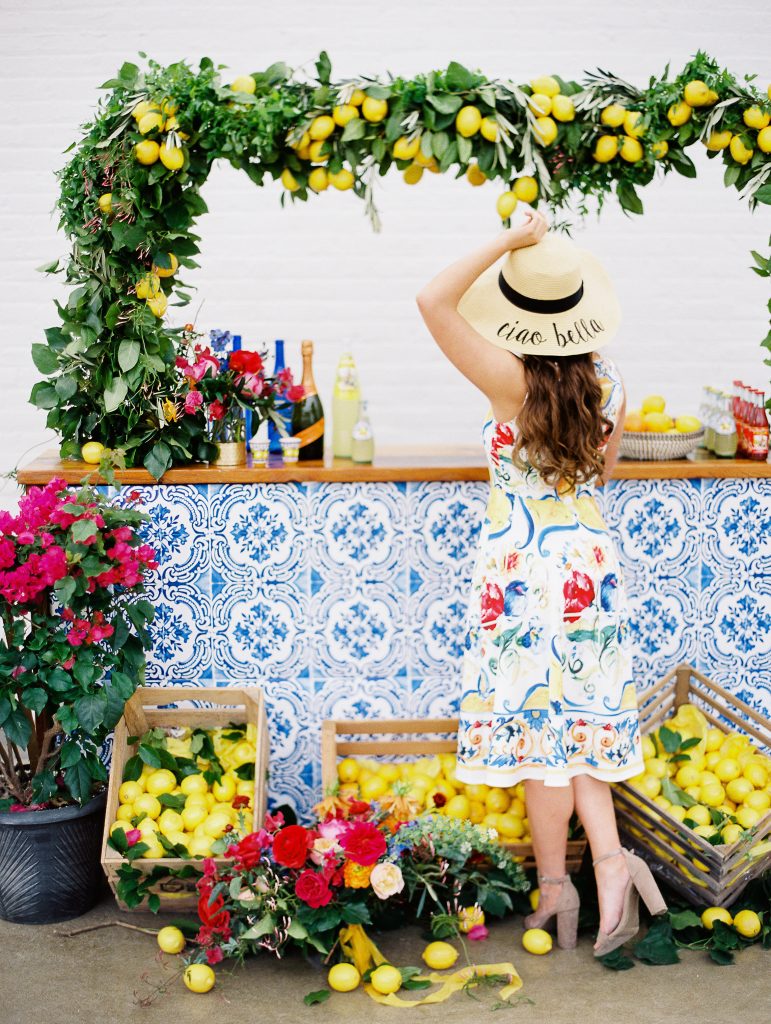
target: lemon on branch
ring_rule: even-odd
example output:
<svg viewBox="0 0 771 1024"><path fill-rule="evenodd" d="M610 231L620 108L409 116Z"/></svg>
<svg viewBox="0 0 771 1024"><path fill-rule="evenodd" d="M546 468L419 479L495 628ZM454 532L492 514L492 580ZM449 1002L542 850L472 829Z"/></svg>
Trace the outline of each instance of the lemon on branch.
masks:
<svg viewBox="0 0 771 1024"><path fill-rule="evenodd" d="M691 107L701 107L711 105L718 98L702 80L692 80L685 85L683 93L683 97L686 103Z"/></svg>
<svg viewBox="0 0 771 1024"><path fill-rule="evenodd" d="M662 159L668 153L669 145L666 140L659 140L651 144L651 151L653 154L655 159Z"/></svg>
<svg viewBox="0 0 771 1024"><path fill-rule="evenodd" d="M184 163L184 156L182 148L177 146L169 146L168 143L160 147L159 157L162 164L168 169L172 171L177 171L181 169Z"/></svg>
<svg viewBox="0 0 771 1024"><path fill-rule="evenodd" d="M620 153L621 158L627 162L633 163L639 161L643 156L643 150L642 146L638 140L630 136L624 136L621 144Z"/></svg>
<svg viewBox="0 0 771 1024"><path fill-rule="evenodd" d="M165 314L168 303L168 297L162 292L157 295L150 297L147 301L147 306L156 317L161 318Z"/></svg>
<svg viewBox="0 0 771 1024"><path fill-rule="evenodd" d="M366 95L361 106L362 116L367 120L374 123L381 122L386 116L388 112L388 104L386 100L376 98Z"/></svg>
<svg viewBox="0 0 771 1024"><path fill-rule="evenodd" d="M132 115L138 122L145 114L158 109L157 105L149 100L145 99L138 102L132 109Z"/></svg>
<svg viewBox="0 0 771 1024"><path fill-rule="evenodd" d="M729 150L734 160L741 165L745 165L752 157L754 150L746 146L741 136L735 134L730 141Z"/></svg>
<svg viewBox="0 0 771 1024"><path fill-rule="evenodd" d="M466 170L466 177L472 186L479 186L484 184L488 179L477 163L471 163Z"/></svg>
<svg viewBox="0 0 771 1024"><path fill-rule="evenodd" d="M81 449L81 457L84 462L94 465L98 465L106 449L100 442L90 441L84 444ZM142 793L140 788L136 795L129 798L119 797L122 802L131 802Z"/></svg>
<svg viewBox="0 0 771 1024"><path fill-rule="evenodd" d="M160 148L156 140L145 139L135 145L134 150L135 156L139 163L146 165L150 165L156 162L159 158L159 154Z"/></svg>
<svg viewBox="0 0 771 1024"><path fill-rule="evenodd" d="M645 129L639 123L642 117L642 112L638 110L628 110L625 112L623 124L626 135L632 138L639 139L644 133Z"/></svg>
<svg viewBox="0 0 771 1024"><path fill-rule="evenodd" d="M500 132L499 127L494 117L486 116L481 120L479 129L480 133L487 141L494 142L498 140Z"/></svg>
<svg viewBox="0 0 771 1024"><path fill-rule="evenodd" d="M771 126L765 127L758 132L757 141L758 148L764 153L771 153Z"/></svg>
<svg viewBox="0 0 771 1024"><path fill-rule="evenodd" d="M623 124L626 113L626 109L620 104L616 103L612 103L604 108L601 112L600 119L601 123L609 127L619 127Z"/></svg>
<svg viewBox="0 0 771 1024"><path fill-rule="evenodd" d="M551 98L557 95L560 90L559 84L555 78L551 76L542 76L530 80L529 84L533 93L539 93Z"/></svg>
<svg viewBox="0 0 771 1024"><path fill-rule="evenodd" d="M692 114L692 106L684 101L680 101L671 105L667 113L667 117L671 125L678 127L685 124L690 118Z"/></svg>
<svg viewBox="0 0 771 1024"><path fill-rule="evenodd" d="M333 118L328 115L319 115L313 119L308 129L311 140L323 140L330 136L335 128L335 122Z"/></svg>
<svg viewBox="0 0 771 1024"><path fill-rule="evenodd" d="M413 163L403 171L403 179L406 184L411 185L417 184L422 178L424 172L424 168L416 163Z"/></svg>
<svg viewBox="0 0 771 1024"><path fill-rule="evenodd" d="M335 105L333 109L332 117L336 125L343 127L350 121L359 116L359 112L356 106L352 104Z"/></svg>
<svg viewBox="0 0 771 1024"><path fill-rule="evenodd" d="M462 136L468 138L474 136L479 130L481 125L482 117L481 113L477 107L473 105L467 105L460 108L456 116L455 123L457 132Z"/></svg>
<svg viewBox="0 0 771 1024"><path fill-rule="evenodd" d="M348 102L354 106L361 106L367 94L360 88L355 88L352 93Z"/></svg>
<svg viewBox="0 0 771 1024"><path fill-rule="evenodd" d="M284 169L281 174L280 179L283 185L288 191L293 192L298 190L300 186L289 167Z"/></svg>
<svg viewBox="0 0 771 1024"><path fill-rule="evenodd" d="M406 136L400 136L395 142L392 149L392 153L395 159L402 160L412 160L417 154L420 148L421 140L420 134L409 140Z"/></svg>
<svg viewBox="0 0 771 1024"><path fill-rule="evenodd" d="M531 203L537 198L538 192L538 184L535 178L531 176L521 176L515 180L513 187L513 192L517 199L527 203Z"/></svg>
<svg viewBox="0 0 771 1024"><path fill-rule="evenodd" d="M515 193L509 190L502 193L498 198L496 205L496 209L501 219L504 220L511 216L518 203L518 199Z"/></svg>
<svg viewBox="0 0 771 1024"><path fill-rule="evenodd" d="M713 130L705 142L706 148L710 151L721 151L729 146L732 138L732 132L729 130L718 131L720 130Z"/></svg>
<svg viewBox="0 0 771 1024"><path fill-rule="evenodd" d="M161 278L172 277L178 268L179 264L177 257L172 253L167 253L170 263L170 267L164 267L154 264L152 266L152 273Z"/></svg>
<svg viewBox="0 0 771 1024"><path fill-rule="evenodd" d="M311 161L318 163L328 161L331 155L331 152L322 152L325 146L328 146L326 139L321 139L311 142L309 149L309 156Z"/></svg>
<svg viewBox="0 0 771 1024"><path fill-rule="evenodd" d="M145 114L138 120L137 127L141 134L147 134L152 131L156 130L160 130L163 126L165 119L159 111L155 110Z"/></svg>
<svg viewBox="0 0 771 1024"><path fill-rule="evenodd" d="M329 183L326 169L322 167L316 167L309 173L308 180L308 185L314 192L318 193L327 189Z"/></svg>
<svg viewBox="0 0 771 1024"><path fill-rule="evenodd" d="M253 95L256 91L256 81L252 75L242 75L236 77L230 85L231 91Z"/></svg>
<svg viewBox="0 0 771 1024"><path fill-rule="evenodd" d="M98 206L101 212L106 215L112 213L112 193L108 192L101 195L98 200Z"/></svg>
<svg viewBox="0 0 771 1024"><path fill-rule="evenodd" d="M575 109L571 98L560 94L552 97L551 110L552 117L561 122L569 122L574 120L575 116Z"/></svg>
<svg viewBox="0 0 771 1024"><path fill-rule="evenodd" d="M593 155L596 162L603 163L609 162L614 159L618 152L618 140L616 136L610 135L602 135L597 139Z"/></svg>
<svg viewBox="0 0 771 1024"><path fill-rule="evenodd" d="M746 125L751 128L760 130L768 126L771 121L771 114L764 112L758 106L754 106L746 109L743 113L743 120Z"/></svg>
<svg viewBox="0 0 771 1024"><path fill-rule="evenodd" d="M544 116L535 118L535 125L533 129L534 134L538 142L544 146L549 146L556 139L558 131L556 122L550 116Z"/></svg>
<svg viewBox="0 0 771 1024"><path fill-rule="evenodd" d="M552 109L552 100L550 96L542 93L533 93L527 100L529 108L535 113L537 117L550 115Z"/></svg>
<svg viewBox="0 0 771 1024"><path fill-rule="evenodd" d="M337 190L347 190L353 187L355 180L353 173L348 168L343 168L337 173L330 172L328 176L329 181Z"/></svg>

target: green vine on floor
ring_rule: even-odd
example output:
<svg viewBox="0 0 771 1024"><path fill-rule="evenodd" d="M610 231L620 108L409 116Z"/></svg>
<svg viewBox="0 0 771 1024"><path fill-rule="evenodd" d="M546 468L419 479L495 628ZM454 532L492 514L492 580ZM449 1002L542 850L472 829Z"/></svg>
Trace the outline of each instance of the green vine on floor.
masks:
<svg viewBox="0 0 771 1024"><path fill-rule="evenodd" d="M258 185L281 179L281 201L306 201L332 187L359 196L375 230L381 226L373 195L376 180L395 166L408 184L417 184L424 172L451 173L475 186L497 181L504 190L493 205L505 223L519 200L549 206L556 230L565 230L596 201L598 212L612 191L627 214L644 212L638 192L661 172L697 176L687 148L704 143L709 159L722 161L725 180L751 207L771 203L771 97L758 91L750 74L741 82L701 50L674 76L665 70L641 89L606 71L586 74L583 83L549 75L523 85L491 78L452 62L442 71L379 78L363 76L333 83L328 55L322 51L311 78L279 61L263 71L223 82L221 66L204 57L196 70L183 61L164 67L147 58L145 70L128 61L103 87L106 94L60 173L59 225L73 245L68 259L40 268L47 273L62 273L70 290L66 302L56 302L60 320L31 351L43 379L33 386L30 402L47 412L47 426L60 433L62 457L77 457L84 441L100 441L127 467L143 465L158 479L171 465L207 458L205 414L196 406L170 418L168 409L183 406L187 386L176 365L183 328L163 324L168 302L184 307L192 299L181 274L197 266L200 239L193 225L208 210L200 192L215 160L224 159ZM753 252L757 273L768 276L770 259ZM771 350L771 330L761 344Z"/></svg>

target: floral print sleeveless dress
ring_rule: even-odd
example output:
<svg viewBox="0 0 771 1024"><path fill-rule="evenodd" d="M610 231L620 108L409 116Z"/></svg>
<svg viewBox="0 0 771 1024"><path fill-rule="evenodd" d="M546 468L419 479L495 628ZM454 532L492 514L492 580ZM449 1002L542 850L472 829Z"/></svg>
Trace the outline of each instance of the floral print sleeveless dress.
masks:
<svg viewBox="0 0 771 1024"><path fill-rule="evenodd" d="M460 781L507 787L527 778L541 780L547 785L564 786L576 774L587 774L608 782L623 780L644 771L636 699L632 675L628 611L623 575L614 543L596 502L593 480L569 493L545 483L529 464L523 472L511 462L516 422L497 423L490 414L482 430L492 483L481 533L481 544L472 579L463 664L456 775ZM603 390L603 413L615 424L624 394L614 363L595 354L594 365Z"/></svg>

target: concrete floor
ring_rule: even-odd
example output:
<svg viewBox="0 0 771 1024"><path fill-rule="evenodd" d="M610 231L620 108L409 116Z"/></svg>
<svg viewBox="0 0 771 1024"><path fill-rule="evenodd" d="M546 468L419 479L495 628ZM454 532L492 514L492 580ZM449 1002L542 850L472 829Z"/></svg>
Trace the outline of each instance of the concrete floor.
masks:
<svg viewBox="0 0 771 1024"><path fill-rule="evenodd" d="M376 1004L361 990L346 994L334 993L326 1003L307 1008L301 1000L307 992L325 987L325 974L296 955L280 962L267 955L248 961L244 967L218 966L216 987L207 995L190 994L176 975L180 960L160 954L152 936L119 928L102 929L67 938L56 933L114 919L156 928L164 921L151 915L118 913L111 898L106 898L91 913L73 922L48 926L22 926L0 922L0 946L3 962L0 978L0 1023L5 1024L124 1024L164 1022L250 1024L296 1024L367 1020L368 1024L399 1020L402 1010ZM632 971L612 972L593 960L590 935L583 936L576 951L555 950L545 958L528 955L520 946L521 917L494 923L487 941L468 944L472 959L480 963L512 960L524 983L512 1009L504 1008L503 1019L540 1024L574 1024L578 1021L611 1021L626 1024L700 1024L716 1015L746 1024L768 1024L771 1019L771 987L768 955L756 946L741 952L734 967L717 967L700 952L683 951L680 965L650 968L638 962ZM496 990L483 989L477 1001L460 991L443 1004L416 1009L418 1019L433 1022L472 1022L491 1015ZM413 926L375 936L382 951L398 965L419 964L425 940L419 927ZM165 981L169 988L148 1007L139 1006L139 1000Z"/></svg>

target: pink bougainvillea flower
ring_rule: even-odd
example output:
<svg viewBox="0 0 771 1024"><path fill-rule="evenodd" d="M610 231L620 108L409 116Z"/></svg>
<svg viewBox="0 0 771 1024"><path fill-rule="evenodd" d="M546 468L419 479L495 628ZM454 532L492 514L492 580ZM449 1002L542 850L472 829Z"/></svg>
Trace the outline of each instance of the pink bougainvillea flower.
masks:
<svg viewBox="0 0 771 1024"><path fill-rule="evenodd" d="M184 408L186 414L194 414L200 407L203 403L203 395L198 390L190 390L185 397Z"/></svg>
<svg viewBox="0 0 771 1024"><path fill-rule="evenodd" d="M474 926L467 932L467 938L473 941L478 941L486 939L490 933L484 924L479 924Z"/></svg>

